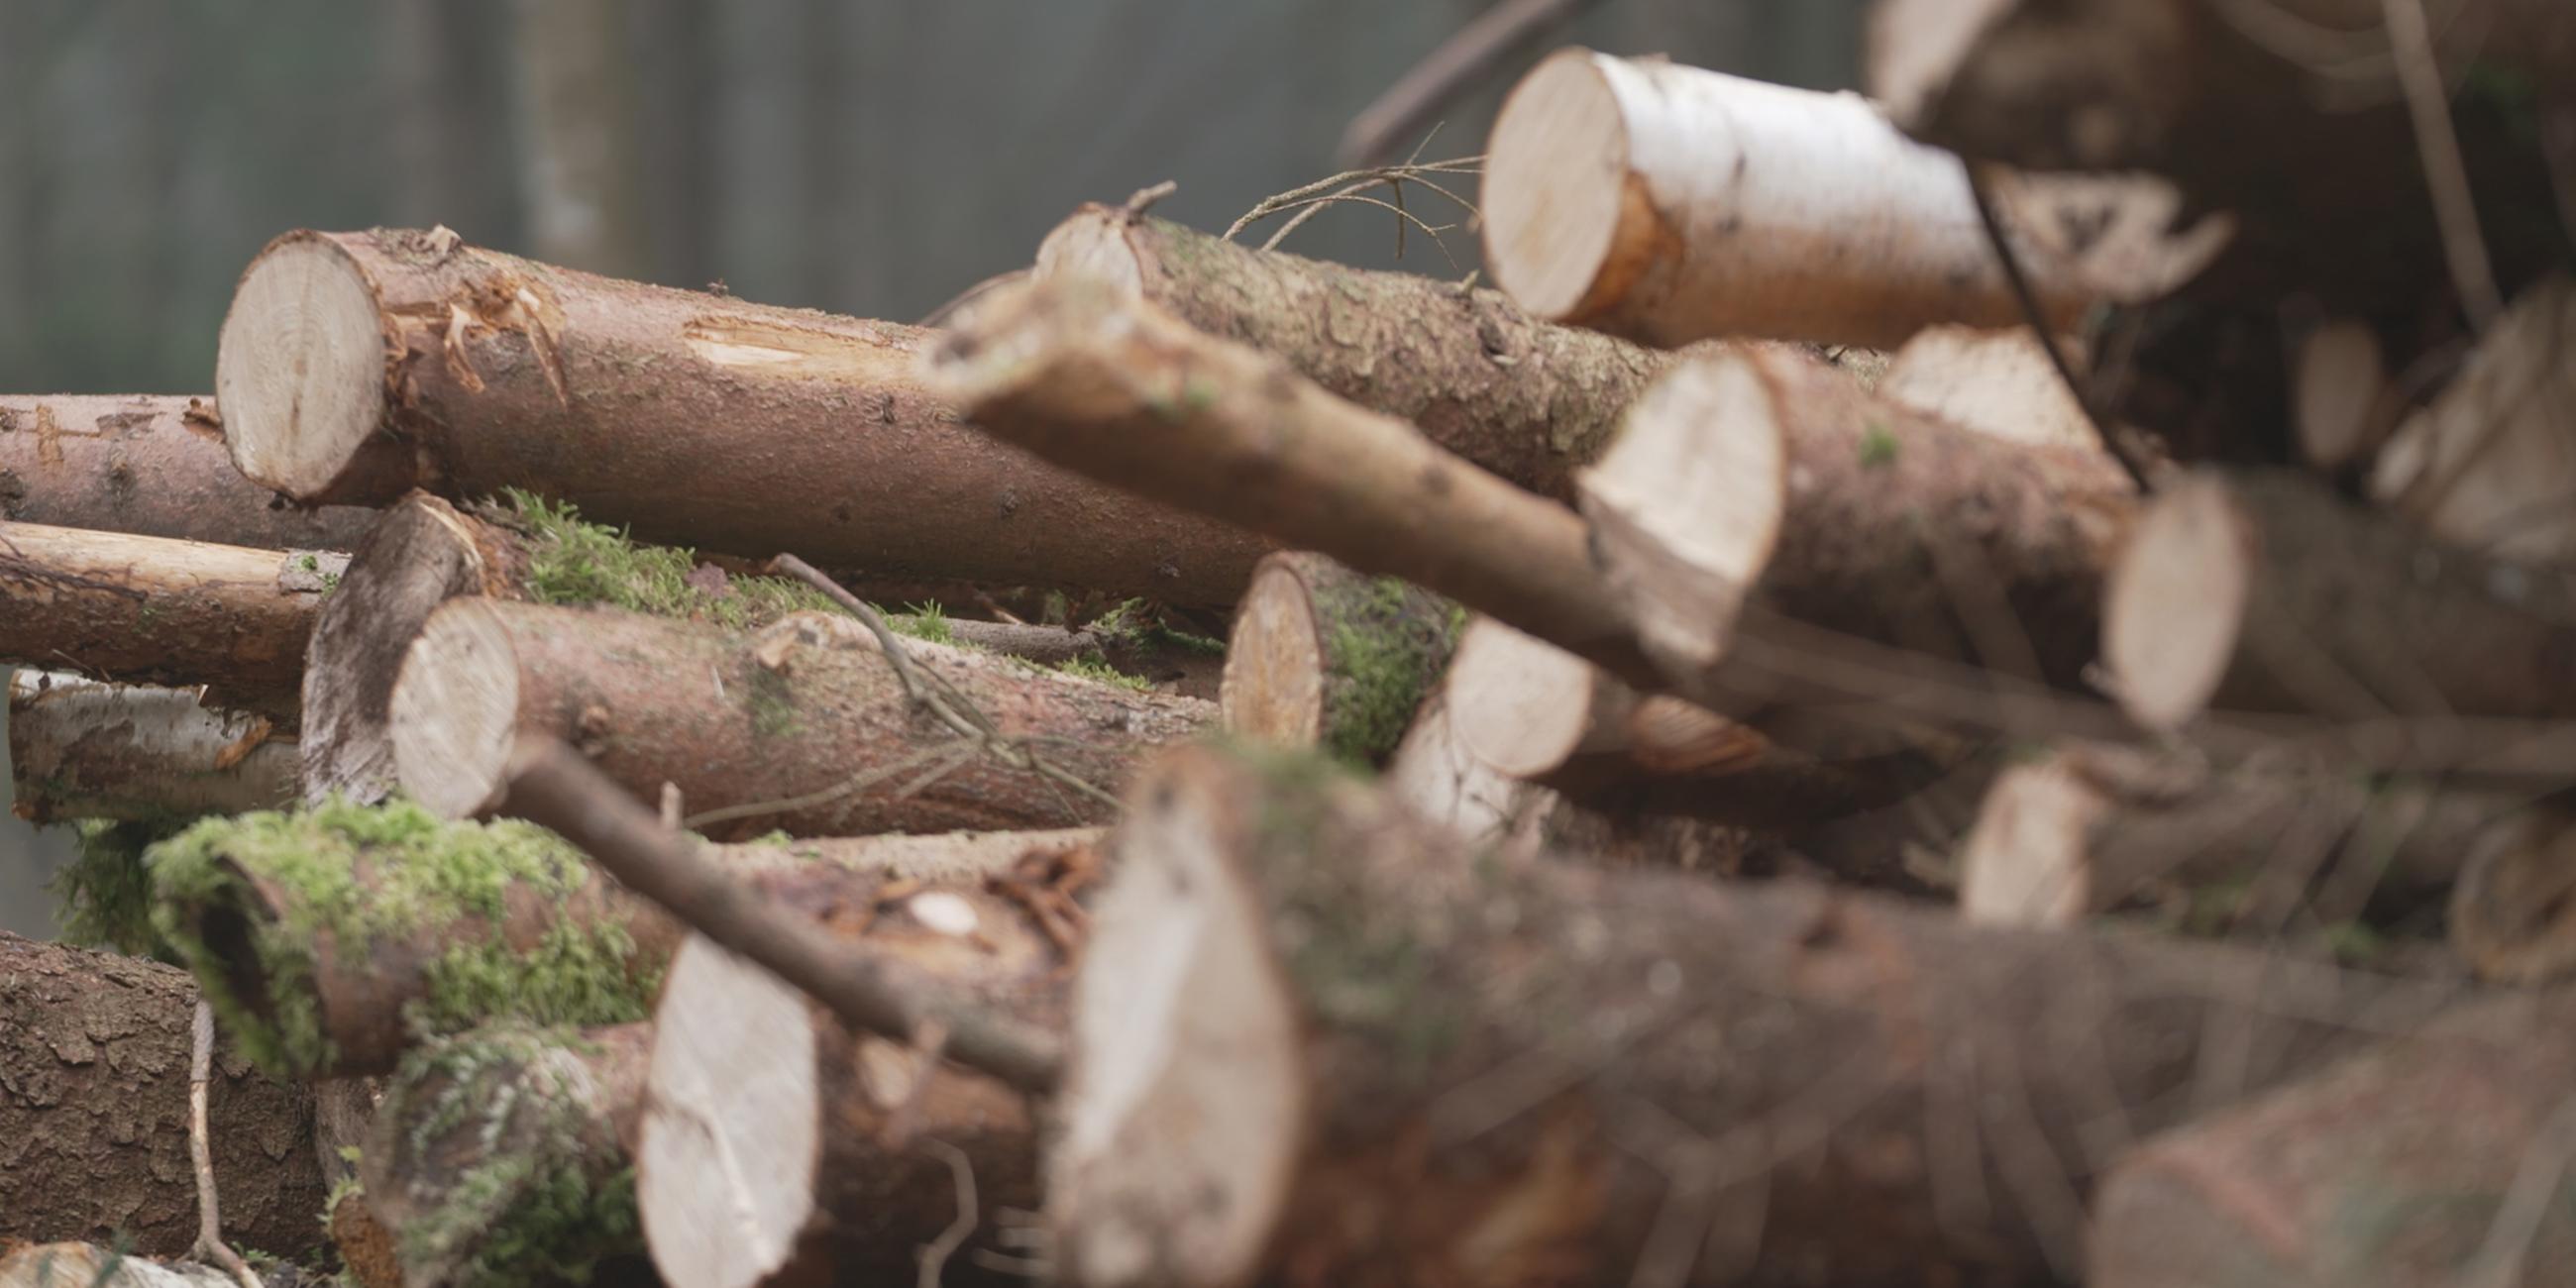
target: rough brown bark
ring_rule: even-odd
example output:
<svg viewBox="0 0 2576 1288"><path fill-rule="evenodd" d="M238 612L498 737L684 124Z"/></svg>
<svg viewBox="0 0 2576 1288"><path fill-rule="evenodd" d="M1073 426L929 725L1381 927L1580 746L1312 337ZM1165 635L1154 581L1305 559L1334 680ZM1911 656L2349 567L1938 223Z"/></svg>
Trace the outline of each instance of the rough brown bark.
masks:
<svg viewBox="0 0 2576 1288"><path fill-rule="evenodd" d="M222 424L211 398L150 395L0 396L0 520L264 548L349 550L373 522L372 512L354 507L299 508L239 474L227 455Z"/></svg>
<svg viewBox="0 0 2576 1288"><path fill-rule="evenodd" d="M192 1261L155 1262L111 1245L77 1242L29 1242L10 1244L0 1251L0 1288L149 1288L239 1288L227 1271Z"/></svg>
<svg viewBox="0 0 2576 1288"><path fill-rule="evenodd" d="M2563 795L2521 812L2479 836L2477 846L2465 855L2449 911L2449 937L2453 950L2479 977L2504 984L2535 985L2576 977L2576 800Z"/></svg>
<svg viewBox="0 0 2576 1288"><path fill-rule="evenodd" d="M2104 606L2103 653L2123 705L2139 721L2160 731L2179 728L2210 709L2310 714L2353 722L2386 715L2433 718L2495 716L2550 720L2576 715L2576 579L2565 571L2521 566L2431 543L2394 518L2352 506L2312 479L2286 474L2205 471L2163 489L2142 516L2110 579Z"/></svg>
<svg viewBox="0 0 2576 1288"><path fill-rule="evenodd" d="M39 667L70 669L121 683L209 686L211 700L294 724L305 646L321 601L346 560L342 555L267 550L12 522L0 527L0 585L13 609L0 617L0 658Z"/></svg>
<svg viewBox="0 0 2576 1288"><path fill-rule="evenodd" d="M73 819L156 820L277 808L296 796L297 750L293 737L278 733L267 718L205 707L191 691L97 684L77 677L21 671L12 677L8 699L7 730L17 817L39 824Z"/></svg>
<svg viewBox="0 0 2576 1288"><path fill-rule="evenodd" d="M488 811L505 795L508 753L517 732L546 732L572 743L630 791L647 799L674 783L692 811L772 806L708 824L711 836L753 835L779 827L798 835L1075 825L1106 820L1107 801L978 748L913 701L873 640L853 618L798 612L752 635L632 614L465 599L439 607L409 651L390 706L397 778L406 793L450 817ZM1209 703L1124 689L919 640L903 642L916 667L954 686L1010 739L1065 774L1109 792L1146 748L1190 736L1214 722Z"/></svg>
<svg viewBox="0 0 2576 1288"><path fill-rule="evenodd" d="M298 498L384 504L415 484L455 498L514 486L577 504L593 520L630 526L639 537L764 557L792 551L827 567L1017 584L1064 584L1193 602L1227 603L1241 588L1261 545L1239 533L1099 488L974 434L917 385L913 362L935 333L590 276L406 231L332 234L302 231L274 241L246 273L225 324L217 372L234 459L245 474Z"/></svg>
<svg viewBox="0 0 2576 1288"><path fill-rule="evenodd" d="M1353 764L1381 765L1390 757L1419 706L1444 669L1457 638L1457 609L1437 596L1392 577L1370 578L1319 554L1281 551L1265 558L1234 618L1221 691L1221 716L1230 730L1287 747L1318 747Z"/></svg>
<svg viewBox="0 0 2576 1288"><path fill-rule="evenodd" d="M168 1257L186 1252L197 1235L197 1207L188 1143L190 1017L198 995L185 972L155 963L0 934L0 1242L130 1238L135 1252ZM312 1101L304 1090L262 1078L236 1051L220 1049L210 1090L209 1133L228 1238L288 1257L317 1245L323 1192L311 1149ZM0 1282L22 1283L0 1269Z"/></svg>
<svg viewBox="0 0 2576 1288"><path fill-rule="evenodd" d="M2566 998L2529 997L2483 1003L2427 1034L2405 1037L2242 1107L2157 1137L2121 1163L2100 1186L2085 1282L2097 1288L2230 1288L2303 1284L2358 1288L2441 1288L2469 1284L2530 1288L2561 1282L2576 1257L2576 1208L2569 1204L2565 1169L2576 1142L2566 1089L2576 1082L2576 1039Z"/></svg>
<svg viewBox="0 0 2576 1288"><path fill-rule="evenodd" d="M910 1281L920 1254L961 1216L952 1163L967 1166L980 1219L968 1242L947 1252L944 1283L1008 1281L1009 1277L969 1261L971 1248L997 1248L997 1211L1037 1205L1034 1110L1016 1091L904 1044L850 1030L805 995L702 938L693 937L677 955L659 1000L638 1159L638 1193L648 1242L662 1279L675 1288L757 1288L798 1283ZM1041 905L1070 910L1092 869L1041 861L1007 886L932 886L820 871L802 889L776 891L788 905L883 964L897 981L913 979L1020 1023L1062 1031L1067 963L1078 948L1071 921L1038 916Z"/></svg>
<svg viewBox="0 0 2576 1288"><path fill-rule="evenodd" d="M2409 1024L2448 1000L2446 991L2339 973L2216 946L2113 934L2057 935L1971 930L1945 914L1794 882L1727 886L1688 876L1489 860L1352 779L1194 748L1168 757L1135 789L1075 985L1073 1058L1048 1185L1057 1272L1083 1283L1244 1283L1265 1276L1341 1284L1590 1282L2035 1284L2076 1272L2086 1188L2136 1137L2357 1050L2367 1025Z"/></svg>
<svg viewBox="0 0 2576 1288"><path fill-rule="evenodd" d="M1670 360L1669 355L1592 331L1537 322L1493 289L1470 289L1418 275L1367 271L1244 246L1118 208L1090 204L1056 229L1038 251L1038 280L1086 279L1150 302L1198 329L1269 353L1334 395L1409 422L1446 450L1517 485L1560 500L1572 499L1574 469L1596 458L1615 436L1620 412Z"/></svg>

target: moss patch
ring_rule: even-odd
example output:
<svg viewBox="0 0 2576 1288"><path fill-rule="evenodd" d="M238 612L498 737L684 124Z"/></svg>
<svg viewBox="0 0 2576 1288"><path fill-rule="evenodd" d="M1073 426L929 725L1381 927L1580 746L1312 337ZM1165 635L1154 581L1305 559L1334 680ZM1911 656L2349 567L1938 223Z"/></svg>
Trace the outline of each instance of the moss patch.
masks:
<svg viewBox="0 0 2576 1288"><path fill-rule="evenodd" d="M1454 605L1395 577L1327 586L1316 597L1315 608L1325 627L1329 669L1325 694L1324 751L1348 763L1362 766L1380 764L1394 749L1423 698L1442 671L1455 645L1464 614Z"/></svg>
<svg viewBox="0 0 2576 1288"><path fill-rule="evenodd" d="M1083 657L1068 660L1057 665L1055 669L1061 673L1140 692L1152 690L1150 680L1121 671L1105 662L1093 658Z"/></svg>
<svg viewBox="0 0 2576 1288"><path fill-rule="evenodd" d="M194 819L170 818L138 821L83 820L75 824L77 838L74 859L55 874L47 887L58 899L58 916L66 942L179 964L177 952L163 940L153 923L153 890L145 859L149 847L186 829Z"/></svg>
<svg viewBox="0 0 2576 1288"><path fill-rule="evenodd" d="M381 939L445 947L426 967L426 996L406 1005L404 1019L419 1031L432 1034L498 1018L573 1024L617 1023L645 1017L659 971L636 969L634 940L618 925L564 925L550 932L533 952L508 949L497 941L505 900L512 889L559 901L596 879L579 853L549 832L520 822L450 823L407 801L369 807L334 802L302 814L262 812L196 824L148 851L155 929L178 953L255 1063L279 1076L306 1076L329 1068L338 1054L320 1024L314 945L327 938L344 957L361 958ZM267 996L247 997L203 927L212 912L226 912L243 923ZM279 906L270 909L251 884L254 876L279 892Z"/></svg>

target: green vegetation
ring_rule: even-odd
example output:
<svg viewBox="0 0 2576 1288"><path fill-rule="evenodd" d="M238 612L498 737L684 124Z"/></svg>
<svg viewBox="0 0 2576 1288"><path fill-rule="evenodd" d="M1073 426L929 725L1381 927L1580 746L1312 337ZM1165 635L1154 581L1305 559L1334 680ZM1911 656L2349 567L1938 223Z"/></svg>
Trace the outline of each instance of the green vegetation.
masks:
<svg viewBox="0 0 2576 1288"><path fill-rule="evenodd" d="M1898 440L1885 424L1873 421L1868 425L1860 443L1859 458L1862 465L1871 468L1882 468L1893 465L1898 459L1900 448Z"/></svg>
<svg viewBox="0 0 2576 1288"><path fill-rule="evenodd" d="M1378 576L1353 589L1330 589L1317 598L1317 614L1327 624L1330 673L1327 679L1323 750L1349 764L1366 766L1378 763L1394 749L1421 701L1446 664L1464 619L1463 611L1397 578Z"/></svg>
<svg viewBox="0 0 2576 1288"><path fill-rule="evenodd" d="M1151 691L1153 685L1147 679L1121 671L1101 660L1086 657L1070 659L1057 665L1055 669L1062 673L1139 692Z"/></svg>
<svg viewBox="0 0 2576 1288"><path fill-rule="evenodd" d="M827 597L800 582L774 577L712 577L692 582L699 562L691 549L638 544L622 530L581 520L575 507L511 488L502 497L529 536L528 591L538 603L575 605L599 604L659 616L710 621L731 628L755 626L798 610L839 612Z"/></svg>
<svg viewBox="0 0 2576 1288"><path fill-rule="evenodd" d="M59 918L66 942L179 964L177 952L161 938L152 921L152 884L144 862L147 849L187 828L196 820L175 818L137 821L83 820L75 823L76 847L73 859L56 873L47 887L57 898Z"/></svg>

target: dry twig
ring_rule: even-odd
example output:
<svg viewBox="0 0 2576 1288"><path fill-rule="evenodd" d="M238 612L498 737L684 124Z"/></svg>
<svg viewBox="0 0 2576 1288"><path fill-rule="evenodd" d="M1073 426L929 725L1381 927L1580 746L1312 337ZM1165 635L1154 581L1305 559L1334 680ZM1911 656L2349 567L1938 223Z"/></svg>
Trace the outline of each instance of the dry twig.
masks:
<svg viewBox="0 0 2576 1288"><path fill-rule="evenodd" d="M260 1281L240 1255L223 1241L217 1190L212 1168L208 1108L214 1028L211 1005L201 996L195 1005L192 1026L189 1139L198 1202L199 1228L192 1254L208 1259L231 1275L244 1288L263 1288Z"/></svg>

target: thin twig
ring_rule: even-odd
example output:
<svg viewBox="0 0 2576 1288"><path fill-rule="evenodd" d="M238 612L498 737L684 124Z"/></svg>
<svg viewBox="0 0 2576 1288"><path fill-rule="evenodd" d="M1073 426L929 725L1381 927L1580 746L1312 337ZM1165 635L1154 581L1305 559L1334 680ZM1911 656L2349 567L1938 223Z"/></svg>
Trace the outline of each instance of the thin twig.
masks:
<svg viewBox="0 0 2576 1288"><path fill-rule="evenodd" d="M2480 227L2463 157L2450 114L2448 89L2437 61L2421 0L2382 0L2382 7L2428 187L2431 194L2453 284L2475 330L2486 332L2503 312L2503 303Z"/></svg>
<svg viewBox="0 0 2576 1288"><path fill-rule="evenodd" d="M261 1282L238 1253L222 1240L218 1195L212 1166L208 1108L214 1028L211 1006L202 996L195 1005L192 1026L189 1139L198 1201L199 1225L193 1252L227 1271L242 1288L262 1288Z"/></svg>
<svg viewBox="0 0 2576 1288"><path fill-rule="evenodd" d="M970 1160L962 1150L946 1142L932 1139L920 1143L941 1155L952 1171L959 1215L923 1252L917 1283L920 1288L938 1288L945 1264L976 1228L979 1219L976 1188Z"/></svg>
<svg viewBox="0 0 2576 1288"><path fill-rule="evenodd" d="M1397 139L1411 135L1510 56L1566 23L1601 0L1503 0L1481 12L1407 72L1351 120L1337 152L1344 165L1365 165L1381 160Z"/></svg>
<svg viewBox="0 0 2576 1288"><path fill-rule="evenodd" d="M1231 224L1220 239L1231 240L1256 222L1287 210L1298 209L1300 213L1262 247L1270 250L1324 205L1347 201L1386 206L1399 214L1399 254L1406 223L1422 229L1441 248L1444 256L1450 255L1439 233L1449 225L1436 228L1405 210L1401 203L1403 182L1419 183L1460 206L1472 217L1478 213L1474 204L1425 176L1477 174L1484 157L1476 156L1426 163L1410 160L1401 164L1360 169L1333 175L1266 198ZM1376 185L1388 186L1397 196L1393 203L1358 195L1362 190Z"/></svg>

